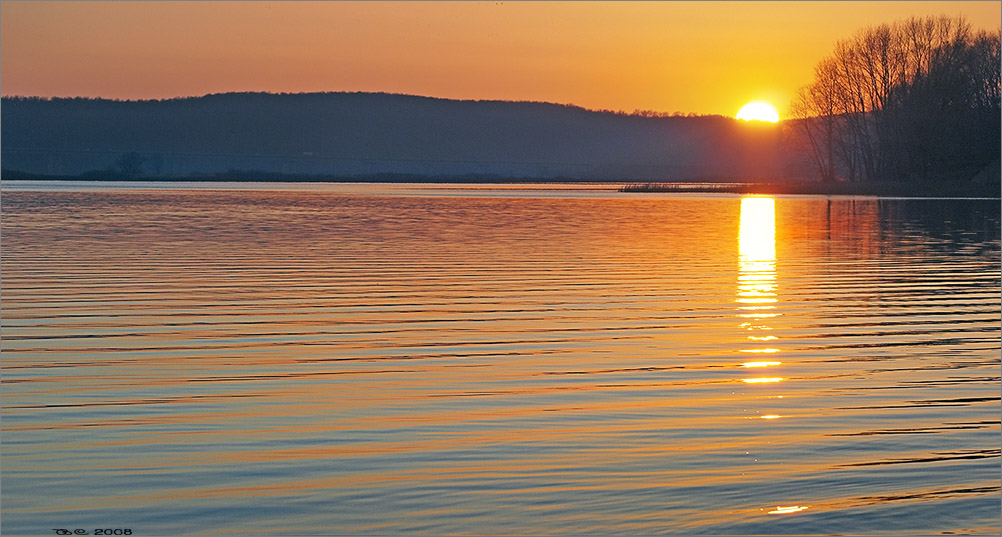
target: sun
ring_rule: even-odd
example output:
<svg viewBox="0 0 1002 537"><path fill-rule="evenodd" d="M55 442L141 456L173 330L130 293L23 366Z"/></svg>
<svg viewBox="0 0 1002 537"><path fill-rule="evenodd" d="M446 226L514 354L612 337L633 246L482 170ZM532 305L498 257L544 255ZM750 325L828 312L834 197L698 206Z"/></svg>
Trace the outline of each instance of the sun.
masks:
<svg viewBox="0 0 1002 537"><path fill-rule="evenodd" d="M735 118L747 121L761 121L775 123L779 122L779 115L777 109L771 104L765 101L757 100L748 103L741 108Z"/></svg>

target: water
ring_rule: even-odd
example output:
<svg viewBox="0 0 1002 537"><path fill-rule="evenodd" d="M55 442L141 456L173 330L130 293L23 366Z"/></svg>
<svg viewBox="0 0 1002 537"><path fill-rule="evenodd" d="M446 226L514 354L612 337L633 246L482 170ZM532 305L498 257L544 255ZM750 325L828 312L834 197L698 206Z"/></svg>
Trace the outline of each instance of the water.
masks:
<svg viewBox="0 0 1002 537"><path fill-rule="evenodd" d="M5 183L2 199L2 529L5 534L54 534L54 529L128 528L135 535L196 534L394 535L569 534L819 534L996 533L1000 530L1000 221L998 200L918 200L621 193L588 187L396 185L97 185Z"/></svg>

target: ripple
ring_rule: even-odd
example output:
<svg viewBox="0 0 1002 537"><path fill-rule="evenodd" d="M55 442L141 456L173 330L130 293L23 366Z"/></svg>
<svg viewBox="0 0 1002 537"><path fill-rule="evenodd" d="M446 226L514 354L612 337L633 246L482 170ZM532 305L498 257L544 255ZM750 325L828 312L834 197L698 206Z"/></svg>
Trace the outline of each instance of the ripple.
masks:
<svg viewBox="0 0 1002 537"><path fill-rule="evenodd" d="M260 533L375 534L758 533L880 533L902 508L910 521L939 534L998 527L1000 264L998 201L779 198L743 220L741 199L724 195L624 197L613 191L389 189L366 186L216 190L86 188L80 191L10 189L4 184L2 294L4 525L7 532L38 534L60 519L98 528L110 522L146 532L197 534L251 526Z"/></svg>

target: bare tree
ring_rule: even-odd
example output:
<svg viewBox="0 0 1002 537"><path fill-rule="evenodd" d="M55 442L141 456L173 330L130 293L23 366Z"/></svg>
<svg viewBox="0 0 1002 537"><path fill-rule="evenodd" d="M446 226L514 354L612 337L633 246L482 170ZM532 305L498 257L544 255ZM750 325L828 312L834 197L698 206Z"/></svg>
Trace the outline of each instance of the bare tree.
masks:
<svg viewBox="0 0 1002 537"><path fill-rule="evenodd" d="M963 17L921 17L867 28L836 44L833 54L817 64L814 82L800 91L791 108L801 120L801 131L811 147L813 159L823 180L829 181L839 175L853 179L927 179L950 168L976 165L997 156L999 124L999 33L973 32Z"/></svg>
<svg viewBox="0 0 1002 537"><path fill-rule="evenodd" d="M842 112L838 105L836 95L838 91L834 74L834 65L832 61L827 60L821 62L815 69L815 82L809 86L801 88L791 107L791 112L807 141L812 158L824 182L834 182L836 177L835 148L836 125Z"/></svg>

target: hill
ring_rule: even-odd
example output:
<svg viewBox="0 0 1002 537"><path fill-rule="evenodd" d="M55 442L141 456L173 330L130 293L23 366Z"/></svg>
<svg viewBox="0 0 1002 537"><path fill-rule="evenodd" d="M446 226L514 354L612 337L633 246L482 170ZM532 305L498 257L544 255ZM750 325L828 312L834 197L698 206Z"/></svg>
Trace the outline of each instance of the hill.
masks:
<svg viewBox="0 0 1002 537"><path fill-rule="evenodd" d="M300 94L230 93L164 100L122 101L83 98L53 99L4 97L0 106L2 169L36 174L75 175L95 170L114 170L128 174L173 177L241 170L340 177L386 174L434 177L473 176L533 179L571 178L581 180L774 180L800 174L796 156L784 148L780 128L770 125L754 125L719 116L665 117L586 110L580 107L539 102L465 101L380 93L322 93Z"/></svg>

